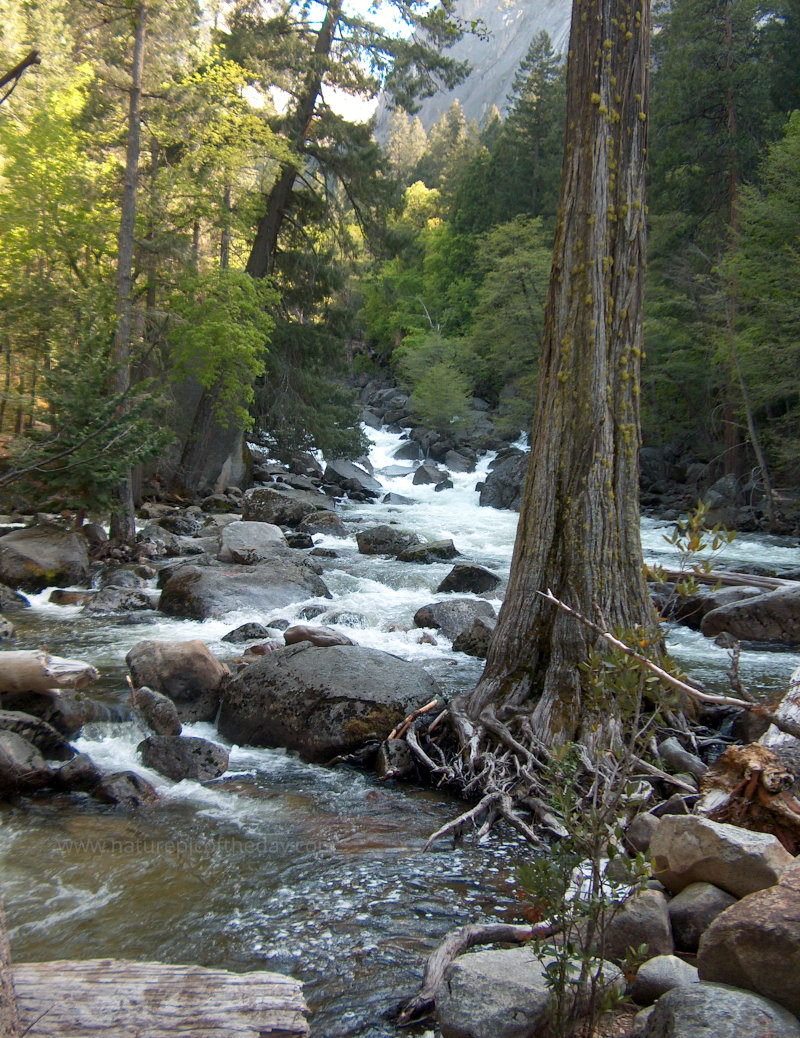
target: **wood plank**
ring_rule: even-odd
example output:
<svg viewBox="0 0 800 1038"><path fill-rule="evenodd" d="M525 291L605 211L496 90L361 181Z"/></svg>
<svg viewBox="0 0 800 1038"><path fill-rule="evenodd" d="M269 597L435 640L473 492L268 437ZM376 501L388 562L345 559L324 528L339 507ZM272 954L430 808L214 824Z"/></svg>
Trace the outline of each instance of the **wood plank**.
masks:
<svg viewBox="0 0 800 1038"><path fill-rule="evenodd" d="M16 1038L19 1034L19 1022L11 975L10 952L5 920L2 904L0 902L0 1037L5 1038Z"/></svg>
<svg viewBox="0 0 800 1038"><path fill-rule="evenodd" d="M19 964L11 967L21 1031L31 1038L93 1038L100 1035L112 1035L116 1038L176 1038L303 1038L309 1034L301 983L291 978L262 970L239 974L219 969L122 960L103 959Z"/></svg>

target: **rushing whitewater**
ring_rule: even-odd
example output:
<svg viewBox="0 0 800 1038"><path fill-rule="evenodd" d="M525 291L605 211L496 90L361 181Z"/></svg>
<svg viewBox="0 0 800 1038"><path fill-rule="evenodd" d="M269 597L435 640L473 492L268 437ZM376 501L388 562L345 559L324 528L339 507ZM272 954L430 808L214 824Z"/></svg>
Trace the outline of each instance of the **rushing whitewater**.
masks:
<svg viewBox="0 0 800 1038"><path fill-rule="evenodd" d="M1 885L10 926L13 953L18 960L119 956L240 969L271 968L303 978L316 1035L390 1036L396 1033L382 1015L416 987L431 941L467 921L513 914L517 847L513 839L494 832L485 848L438 846L433 853L421 853L426 837L456 811L455 804L436 792L380 785L372 776L351 770L314 767L280 751L231 746L229 773L211 786L170 782L142 766L135 748L146 733L131 721L88 724L75 744L105 771L136 770L156 786L162 801L148 812L133 816L95 803L51 800L28 807L0 806ZM390 433L370 431L372 465L385 490L413 500L407 505L341 503L340 513L351 535L344 539L315 536L315 546L333 549L336 558L318 558L332 599L309 599L265 617L242 610L220 620L180 621L154 613L127 624L82 617L79 608L49 605L47 592L34 596L32 609L16 615L20 646L88 659L102 673L99 694L110 706L127 707L124 655L140 639L202 639L222 659L240 652L221 638L243 622L305 619L340 630L357 642L423 664L449 693L474 684L482 663L455 652L440 632L418 630L412 623L417 608L438 598L435 590L453 564L415 565L357 553L357 528L393 521L429 540L451 539L463 557L507 577L518 515L479 506L475 487L492 459L485 457L474 474L450 473L454 488L438 492L430 485L414 486L412 468L392 458L401 438ZM714 687L724 687L728 654L698 634L676 626L668 631L669 648L691 675ZM766 538L739 537L717 561L730 569L751 562L788 569L800 567L799 548ZM743 678L754 690L780 688L800 661L798 654L744 651L741 666ZM641 526L646 560L674 565L677 555L664 538L670 526L646 519ZM220 740L211 724L186 726L186 733Z"/></svg>

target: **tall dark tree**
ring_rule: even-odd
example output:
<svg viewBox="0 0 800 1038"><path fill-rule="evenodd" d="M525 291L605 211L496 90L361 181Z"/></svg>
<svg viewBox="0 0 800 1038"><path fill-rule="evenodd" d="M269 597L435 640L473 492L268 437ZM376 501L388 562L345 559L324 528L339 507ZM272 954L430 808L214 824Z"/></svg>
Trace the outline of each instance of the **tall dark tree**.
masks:
<svg viewBox="0 0 800 1038"><path fill-rule="evenodd" d="M471 744L482 733L490 736L498 720L551 746L578 737L590 740L606 734L614 703L605 704L606 717L592 717L583 704L581 668L593 637L539 595L548 589L586 615L609 626L629 628L649 623L651 612L643 577L638 504L639 392L645 252L645 168L647 149L649 10L647 0L575 0L567 72L567 116L560 199L549 292L545 314L537 409L532 436L530 458L508 588L481 680L455 710L465 724L462 736Z"/></svg>

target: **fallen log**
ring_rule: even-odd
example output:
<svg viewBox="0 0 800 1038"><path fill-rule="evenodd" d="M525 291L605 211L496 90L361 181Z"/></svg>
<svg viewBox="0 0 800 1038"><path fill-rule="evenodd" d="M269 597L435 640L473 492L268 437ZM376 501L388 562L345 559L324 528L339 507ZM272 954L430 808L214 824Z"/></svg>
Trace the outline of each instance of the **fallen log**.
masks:
<svg viewBox="0 0 800 1038"><path fill-rule="evenodd" d="M41 650L15 650L13 651L0 651L0 692L42 692L55 689L83 689L99 678L97 670L89 664L83 661L52 656Z"/></svg>
<svg viewBox="0 0 800 1038"><path fill-rule="evenodd" d="M303 1038L308 1035L307 1010L299 980L262 970L239 974L220 969L121 960L101 959L20 964L11 968L22 1034L30 1038L83 1038L112 1035L116 1038L175 1038L176 1034L196 1038Z"/></svg>

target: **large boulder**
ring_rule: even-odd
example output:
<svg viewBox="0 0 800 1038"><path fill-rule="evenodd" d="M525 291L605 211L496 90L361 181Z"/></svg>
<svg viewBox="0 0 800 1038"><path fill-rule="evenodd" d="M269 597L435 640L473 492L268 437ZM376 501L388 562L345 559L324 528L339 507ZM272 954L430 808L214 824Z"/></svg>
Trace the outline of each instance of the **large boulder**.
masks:
<svg viewBox="0 0 800 1038"><path fill-rule="evenodd" d="M216 715L222 691L231 676L228 667L218 661L202 641L168 642L147 640L138 643L127 653L126 660L135 686L145 686L166 695L174 701L181 721L212 720Z"/></svg>
<svg viewBox="0 0 800 1038"><path fill-rule="evenodd" d="M788 885L779 884L747 896L717 916L700 940L697 961L700 978L754 991L778 1003L796 1015L800 1015L800 892Z"/></svg>
<svg viewBox="0 0 800 1038"><path fill-rule="evenodd" d="M330 498L319 492L299 490L276 484L263 487L252 488L244 494L242 509L242 520L264 522L277 525L296 526L310 514L320 511L333 511L333 504Z"/></svg>
<svg viewBox="0 0 800 1038"><path fill-rule="evenodd" d="M219 618L232 611L249 610L265 613L311 597L330 597L324 581L307 565L298 561L287 548L284 552L275 552L268 561L247 567L221 564L207 565L182 564L164 573L159 609L168 615L201 620L211 618Z"/></svg>
<svg viewBox="0 0 800 1038"><path fill-rule="evenodd" d="M318 511L304 518L297 526L298 532L310 535L321 534L337 538L344 538L348 536L348 532L339 516L335 512L323 511Z"/></svg>
<svg viewBox="0 0 800 1038"><path fill-rule="evenodd" d="M724 632L742 641L773 642L789 645L800 645L800 584L788 586L723 606L709 612L703 617L700 630L709 638Z"/></svg>
<svg viewBox="0 0 800 1038"><path fill-rule="evenodd" d="M335 459L327 464L324 473L324 482L338 487L343 491L359 490L368 497L376 497L382 493L383 489L382 484L363 468L346 459Z"/></svg>
<svg viewBox="0 0 800 1038"><path fill-rule="evenodd" d="M27 591L39 591L48 586L70 584L86 584L89 573L89 561L87 544L84 538L74 531L65 531L49 523L11 531L0 538L0 582Z"/></svg>
<svg viewBox="0 0 800 1038"><path fill-rule="evenodd" d="M218 559L223 562L232 562L244 565L253 565L269 559L277 547L286 548L286 539L278 526L269 523L248 521L235 521L222 528L220 535Z"/></svg>
<svg viewBox="0 0 800 1038"><path fill-rule="evenodd" d="M530 947L481 951L460 956L449 965L435 998L437 1018L443 1038L530 1038L543 1033L550 1017L552 994L546 971L555 961L552 957L538 958ZM620 987L621 973L614 965L606 962L603 966L604 986Z"/></svg>
<svg viewBox="0 0 800 1038"><path fill-rule="evenodd" d="M774 836L747 830L695 816L665 816L655 832L650 845L653 876L673 893L678 893L691 883L702 881L712 883L738 898L775 884L786 867L793 859Z"/></svg>
<svg viewBox="0 0 800 1038"><path fill-rule="evenodd" d="M696 984L682 985L671 989L656 1002L644 1028L643 1038L747 1038L800 1038L800 1021L782 1007L763 997L720 984L700 982Z"/></svg>
<svg viewBox="0 0 800 1038"><path fill-rule="evenodd" d="M356 537L359 553L367 555L396 555L412 546L421 544L421 539L414 533L391 525L383 524L357 532Z"/></svg>
<svg viewBox="0 0 800 1038"><path fill-rule="evenodd" d="M225 747L201 738L176 735L154 735L148 737L139 744L137 749L145 766L176 782L186 779L201 782L208 782L221 776L228 768L229 754Z"/></svg>
<svg viewBox="0 0 800 1038"><path fill-rule="evenodd" d="M414 622L417 627L441 630L444 635L452 641L459 635L469 629L478 617L494 618L496 614L490 603L482 599L458 598L442 602L431 603L418 609L414 616Z"/></svg>
<svg viewBox="0 0 800 1038"><path fill-rule="evenodd" d="M480 492L479 505L484 506L519 511L521 502L522 491L528 462L528 454L515 449L511 449L499 457L488 474Z"/></svg>
<svg viewBox="0 0 800 1038"><path fill-rule="evenodd" d="M16 732L0 729L0 797L16 793L32 792L50 784L52 777L51 772L38 749Z"/></svg>
<svg viewBox="0 0 800 1038"><path fill-rule="evenodd" d="M395 725L413 710L438 696L438 684L420 667L378 650L351 646L318 647L305 642L269 653L250 665L225 688L218 724L222 736L234 743L295 749L304 760L321 763L356 749L373 740L379 742L387 737Z"/></svg>
<svg viewBox="0 0 800 1038"><path fill-rule="evenodd" d="M440 469L428 462L424 462L417 467L412 481L413 485L436 484L438 485L447 479L447 472Z"/></svg>
<svg viewBox="0 0 800 1038"><path fill-rule="evenodd" d="M457 563L440 583L436 589L437 593L453 592L461 594L469 593L480 594L495 590L502 581L502 577L483 567L475 564L463 563Z"/></svg>

